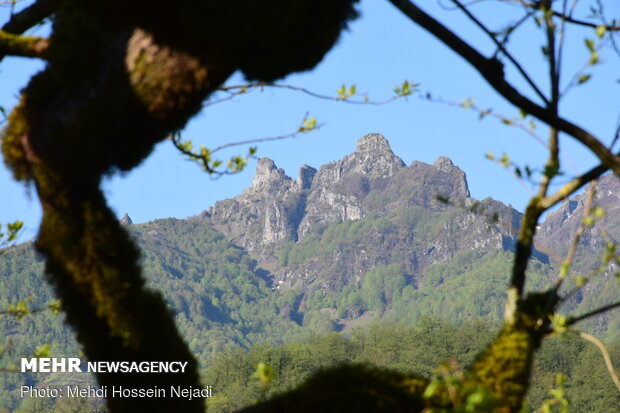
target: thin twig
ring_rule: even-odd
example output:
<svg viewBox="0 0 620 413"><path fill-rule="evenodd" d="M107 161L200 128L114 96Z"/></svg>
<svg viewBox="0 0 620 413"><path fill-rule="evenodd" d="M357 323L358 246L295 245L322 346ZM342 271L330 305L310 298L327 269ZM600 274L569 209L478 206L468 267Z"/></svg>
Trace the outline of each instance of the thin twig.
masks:
<svg viewBox="0 0 620 413"><path fill-rule="evenodd" d="M499 42L492 32L476 17L458 0L450 0L454 3L467 15L469 19L477 25L496 45L499 50L506 56L536 93L542 100L546 104L550 104L547 98L523 68L506 49L503 44Z"/></svg>
<svg viewBox="0 0 620 413"><path fill-rule="evenodd" d="M568 272L568 268L572 265L579 242L587 226L582 219L582 221L578 229L574 235L566 257L562 264L566 268L565 271ZM597 181L593 180L590 185L587 194L582 216L584 218L590 215L592 207L594 196L596 192ZM567 275L566 273L565 273L559 277L554 288L557 293Z"/></svg>
<svg viewBox="0 0 620 413"><path fill-rule="evenodd" d="M367 105L386 105L405 96L397 96L381 101L372 101L367 99L359 100L325 95L317 93L303 87L286 84L282 84L270 82L255 82L250 84L223 86L218 89L220 91L230 92L232 90L239 90L243 91L235 95L245 94L248 89L255 88L260 88L267 87L285 89L302 92L308 95L319 99L335 101L339 101L350 104Z"/></svg>
<svg viewBox="0 0 620 413"><path fill-rule="evenodd" d="M284 135L273 137L266 137L262 138L250 139L242 141L232 142L216 147L211 151L212 154L223 149L231 147L244 145L265 142L281 140L292 138L303 132L298 130L294 132ZM325 123L321 123L316 126L315 129L319 129L321 127L325 125Z"/></svg>
<svg viewBox="0 0 620 413"><path fill-rule="evenodd" d="M614 383L620 392L620 379L617 373L614 368L611 358L603 342L599 339L587 333L583 332L579 332L579 336L584 339L592 343L597 346L603 357L605 364L610 375Z"/></svg>
<svg viewBox="0 0 620 413"><path fill-rule="evenodd" d="M577 19L576 19L569 15L567 16L563 15L561 12L553 11L552 10L552 14L556 17L562 18L571 23L577 25L594 28L598 28L600 25ZM531 8L537 8L537 3L532 3L522 0L518 0L518 2L526 7ZM608 31L620 31L620 25L613 25L615 26L607 25L602 26Z"/></svg>
<svg viewBox="0 0 620 413"><path fill-rule="evenodd" d="M569 269L573 262L579 242L586 228L586 225L583 219L578 229L574 235L568 252L560 267L560 273L555 283L553 290L553 294L549 295L544 313L547 314L551 312L552 308L555 304L554 299L558 297L558 293L563 283L567 277ZM584 218L588 217L591 212L594 196L596 192L597 181L593 179L588 190L582 216ZM563 301L560 299L557 304Z"/></svg>
<svg viewBox="0 0 620 413"><path fill-rule="evenodd" d="M584 129L535 103L520 93L505 79L502 64L496 59L488 59L450 30L425 12L409 0L388 0L407 17L443 42L448 47L465 59L476 69L495 90L511 103L546 123L551 127L568 134L587 147L603 162L620 177L620 159L610 152L602 142Z"/></svg>
<svg viewBox="0 0 620 413"><path fill-rule="evenodd" d="M605 306L600 307L594 310L577 317L570 317L567 321L566 325L568 326L573 325L579 322L596 315L601 314L610 310L620 307L620 302L616 302Z"/></svg>

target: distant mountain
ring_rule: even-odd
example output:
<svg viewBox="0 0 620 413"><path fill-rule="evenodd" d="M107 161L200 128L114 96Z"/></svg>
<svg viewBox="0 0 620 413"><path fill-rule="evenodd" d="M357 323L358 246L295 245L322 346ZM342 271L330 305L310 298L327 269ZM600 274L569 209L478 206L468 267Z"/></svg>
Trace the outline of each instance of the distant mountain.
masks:
<svg viewBox="0 0 620 413"><path fill-rule="evenodd" d="M297 295L286 311L304 319L320 317L325 322L326 314L330 314L338 329L347 326L372 311L372 318L387 316L397 319L416 318L428 312L437 313L454 320L484 316L496 319L500 312L513 249L522 215L517 211L491 199L476 201L470 197L465 174L446 157L440 157L431 165L416 161L408 166L393 153L387 140L381 134L369 134L358 140L355 152L317 169L304 165L294 181L270 159L260 158L252 185L237 197L219 202L201 215L205 222L224 233L228 239L248 251L262 267L268 269L275 289ZM539 270L544 274L548 272L546 255L537 252Z"/></svg>

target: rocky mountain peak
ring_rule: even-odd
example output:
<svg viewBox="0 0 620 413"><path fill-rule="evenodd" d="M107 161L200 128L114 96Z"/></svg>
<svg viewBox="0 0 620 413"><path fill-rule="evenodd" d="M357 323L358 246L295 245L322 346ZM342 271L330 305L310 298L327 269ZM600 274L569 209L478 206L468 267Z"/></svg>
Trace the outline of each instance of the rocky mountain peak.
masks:
<svg viewBox="0 0 620 413"><path fill-rule="evenodd" d="M441 156L437 158L433 164L436 167L440 170L444 172L449 172L455 167L451 159L445 156Z"/></svg>
<svg viewBox="0 0 620 413"><path fill-rule="evenodd" d="M260 158L258 161L256 170L251 187L253 190L261 190L267 187L273 186L273 184L277 184L284 180L289 181L291 180L285 173L283 169L277 167L273 160L266 158Z"/></svg>
<svg viewBox="0 0 620 413"><path fill-rule="evenodd" d="M356 143L356 148L355 152L360 153L366 153L368 152L377 154L381 153L386 152L393 154L393 152L387 139L383 135L376 133L371 133L361 137Z"/></svg>
<svg viewBox="0 0 620 413"><path fill-rule="evenodd" d="M318 170L308 165L305 164L300 167L299 174L297 181L298 187L302 190L306 189L310 189L314 178Z"/></svg>
<svg viewBox="0 0 620 413"><path fill-rule="evenodd" d="M121 225L131 225L133 224L132 220L128 214L129 213L125 213L121 219L120 222Z"/></svg>
<svg viewBox="0 0 620 413"><path fill-rule="evenodd" d="M287 176L270 158L259 158L252 185L241 194L233 199L217 202L213 209L211 220L235 242L251 251L267 258L273 252L269 246L284 240L298 242L302 240L315 228L325 225L362 219L369 214L386 216L398 210L414 206L436 210L447 208L437 197L448 198L454 203L463 202L470 196L465 175L448 157L440 157L431 165L415 161L408 168L401 158L394 154L387 139L379 133L370 133L360 138L356 143L355 151L338 160L322 166L318 170L305 164L300 168L298 177L294 180Z"/></svg>
<svg viewBox="0 0 620 413"><path fill-rule="evenodd" d="M317 175L319 182L330 185L344 176L352 174L360 174L366 176L371 179L378 178L384 178L392 176L398 170L405 167L404 161L393 153L388 141L383 135L376 133L372 133L364 136L357 141L355 152L346 156L340 160L321 167ZM326 182L323 181L327 178Z"/></svg>

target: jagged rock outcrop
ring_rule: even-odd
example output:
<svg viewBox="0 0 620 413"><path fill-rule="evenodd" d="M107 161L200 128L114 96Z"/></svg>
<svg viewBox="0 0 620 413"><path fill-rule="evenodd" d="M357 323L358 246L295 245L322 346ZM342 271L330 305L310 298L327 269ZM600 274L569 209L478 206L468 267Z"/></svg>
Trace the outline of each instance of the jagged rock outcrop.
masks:
<svg viewBox="0 0 620 413"><path fill-rule="evenodd" d="M407 275L409 282L416 286L424 281L418 277L425 267L450 260L457 251L470 250L484 253L495 250L512 250L522 214L496 201L488 200L480 202L471 199L465 174L446 157L440 157L431 165L416 160L408 167L392 150L388 141L381 134L371 133L357 140L355 151L339 160L322 166L317 170L307 165L301 166L297 180L290 178L268 158L259 159L252 185L237 197L216 203L203 217L208 219L232 241L249 250L273 271L275 285L281 289L300 288L304 291L314 290L339 291L349 285L359 284L369 270L375 267L398 264ZM298 262L286 260L285 245L304 243L320 238L322 230L336 224L362 221L363 230L349 241L338 241L332 252ZM385 228L364 227L371 220L380 220Z"/></svg>
<svg viewBox="0 0 620 413"><path fill-rule="evenodd" d="M129 213L125 213L121 219L120 221L121 225L131 225L134 223L128 214Z"/></svg>
<svg viewBox="0 0 620 413"><path fill-rule="evenodd" d="M283 169L279 169L271 159L261 158L258 163L255 175L251 186L240 195L232 199L217 202L208 212L202 214L203 218L209 219L214 223L215 227L223 232L232 240L239 245L259 254L269 246L282 241L296 240L298 227L305 207L305 193L311 185L316 170L306 165L301 166L298 180L293 180L285 174Z"/></svg>
<svg viewBox="0 0 620 413"><path fill-rule="evenodd" d="M260 158L252 184L240 195L232 199L217 202L213 208L202 214L239 245L259 253L265 246L284 241L301 241L314 229L322 225L362 219L367 213L383 215L400 208L414 205L439 208L443 206L439 198L449 198L450 202L461 203L469 197L465 174L446 157L441 157L432 165L416 161L409 167L392 151L388 141L380 134L373 133L364 136L358 140L355 152L338 161L323 166L318 170L303 164L295 181L291 179L268 158Z"/></svg>

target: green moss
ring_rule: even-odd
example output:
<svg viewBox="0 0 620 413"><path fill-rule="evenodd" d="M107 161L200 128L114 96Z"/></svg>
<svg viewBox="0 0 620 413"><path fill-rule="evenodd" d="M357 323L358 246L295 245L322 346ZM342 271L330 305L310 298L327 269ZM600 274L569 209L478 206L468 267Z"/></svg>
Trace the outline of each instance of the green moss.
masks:
<svg viewBox="0 0 620 413"><path fill-rule="evenodd" d="M12 172L15 179L25 181L31 179L31 168L25 150L23 146L25 137L28 131L28 123L24 111L24 97L20 103L11 113L8 120L9 122L8 127L3 131L2 142L2 152L5 163Z"/></svg>

